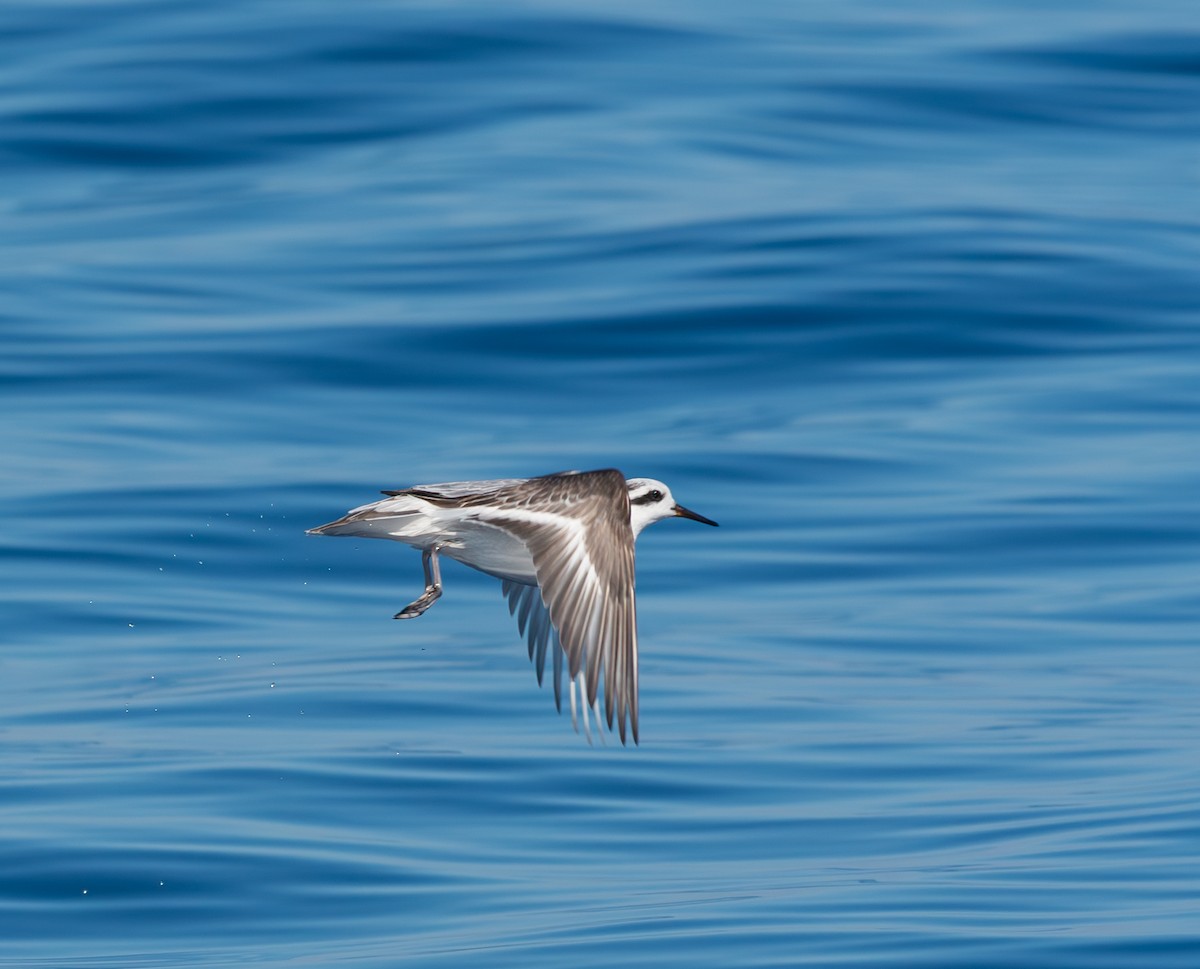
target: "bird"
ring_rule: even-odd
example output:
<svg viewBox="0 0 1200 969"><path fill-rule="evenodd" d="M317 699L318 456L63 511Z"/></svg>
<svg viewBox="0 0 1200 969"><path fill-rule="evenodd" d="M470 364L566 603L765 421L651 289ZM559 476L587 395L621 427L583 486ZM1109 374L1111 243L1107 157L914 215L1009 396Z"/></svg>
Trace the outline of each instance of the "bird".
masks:
<svg viewBox="0 0 1200 969"><path fill-rule="evenodd" d="M580 693L585 734L590 744L589 707L600 724L599 685L603 677L606 723L626 743L626 720L634 743L638 744L638 655L635 594L635 540L646 526L666 518L681 517L715 527L718 523L678 504L667 485L653 478L629 477L612 468L588 471L565 471L536 477L452 482L381 491L385 498L352 509L341 518L308 530L308 534L379 538L399 541L421 550L425 581L424 593L393 616L409 620L423 614L443 595L439 557L444 555L499 579L541 685L548 651L553 663L555 703L561 713L563 666L569 674L572 723L577 733L576 686Z"/></svg>

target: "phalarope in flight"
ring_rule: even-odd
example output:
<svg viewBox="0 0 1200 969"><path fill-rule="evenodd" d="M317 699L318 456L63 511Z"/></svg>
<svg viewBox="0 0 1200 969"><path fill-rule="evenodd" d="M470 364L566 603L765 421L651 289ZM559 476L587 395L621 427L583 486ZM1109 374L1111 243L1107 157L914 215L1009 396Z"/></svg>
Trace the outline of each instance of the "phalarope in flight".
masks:
<svg viewBox="0 0 1200 969"><path fill-rule="evenodd" d="M396 539L421 550L426 586L423 594L393 617L400 620L423 614L443 593L438 557L442 554L500 579L541 684L548 649L552 657L556 706L561 710L561 675L565 657L570 679L571 719L577 730L575 690L578 683L583 709L584 730L590 742L589 706L599 721L598 686L603 672L606 718L611 730L615 715L621 742L625 742L627 713L634 743L638 741L638 682L634 552L635 539L646 526L667 517L685 517L714 527L717 523L676 503L667 485L650 478L625 478L618 470L567 472L526 479L504 479L420 485L397 491L383 491L387 498L355 508L338 520L309 530L309 534Z"/></svg>

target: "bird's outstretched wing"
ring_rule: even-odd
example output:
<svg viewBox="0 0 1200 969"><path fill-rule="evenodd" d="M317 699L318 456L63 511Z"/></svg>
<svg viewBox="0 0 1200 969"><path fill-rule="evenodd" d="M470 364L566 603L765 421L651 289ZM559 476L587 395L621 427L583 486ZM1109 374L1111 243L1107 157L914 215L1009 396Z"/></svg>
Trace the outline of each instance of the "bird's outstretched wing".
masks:
<svg viewBox="0 0 1200 969"><path fill-rule="evenodd" d="M536 477L504 491L503 501L476 509L479 521L502 528L525 543L533 560L542 602L565 654L571 679L581 678L586 685L585 703L595 706L599 682L603 676L606 719L610 728L615 724L624 743L627 717L635 744L638 739L638 672L635 591L634 538L630 524L628 488L620 471L606 470ZM545 634L528 593L507 586L510 607L526 615L524 634L530 637L531 657L545 669ZM561 702L561 692L556 689L556 701Z"/></svg>

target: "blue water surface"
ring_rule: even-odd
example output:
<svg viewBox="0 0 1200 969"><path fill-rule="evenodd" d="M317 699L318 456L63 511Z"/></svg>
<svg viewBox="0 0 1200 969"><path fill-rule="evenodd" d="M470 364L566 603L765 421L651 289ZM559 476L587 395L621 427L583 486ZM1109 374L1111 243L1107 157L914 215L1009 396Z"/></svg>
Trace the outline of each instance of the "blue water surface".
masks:
<svg viewBox="0 0 1200 969"><path fill-rule="evenodd" d="M584 2L450 3L17 0L0 8L0 602L0 966L10 967L991 967L1111 969L1200 966L1200 23L1191 0L984 3ZM303 535L389 486L611 466L669 481L678 499L723 525L658 524L640 539L641 746L587 745L536 682L496 581L451 563L443 601L415 623L390 618L421 590L419 555L401 545Z"/></svg>

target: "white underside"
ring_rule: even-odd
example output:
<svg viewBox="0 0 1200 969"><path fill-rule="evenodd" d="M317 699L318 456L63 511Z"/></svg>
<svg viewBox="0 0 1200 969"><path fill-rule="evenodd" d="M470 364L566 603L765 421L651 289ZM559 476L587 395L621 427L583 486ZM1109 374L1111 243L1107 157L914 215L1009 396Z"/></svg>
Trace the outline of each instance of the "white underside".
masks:
<svg viewBox="0 0 1200 969"><path fill-rule="evenodd" d="M439 543L442 553L471 567L499 578L531 584L538 584L533 561L525 544L503 529L476 522L460 522L455 531L457 538L452 542L447 542L444 537Z"/></svg>
<svg viewBox="0 0 1200 969"><path fill-rule="evenodd" d="M485 524L474 517L470 509L444 509L410 496L401 496L365 506L351 513L372 509L378 514L395 513L395 517L377 517L350 521L325 532L331 534L394 539L423 550L436 546L441 554L498 578L529 584L537 583L533 561L524 543L502 528Z"/></svg>

